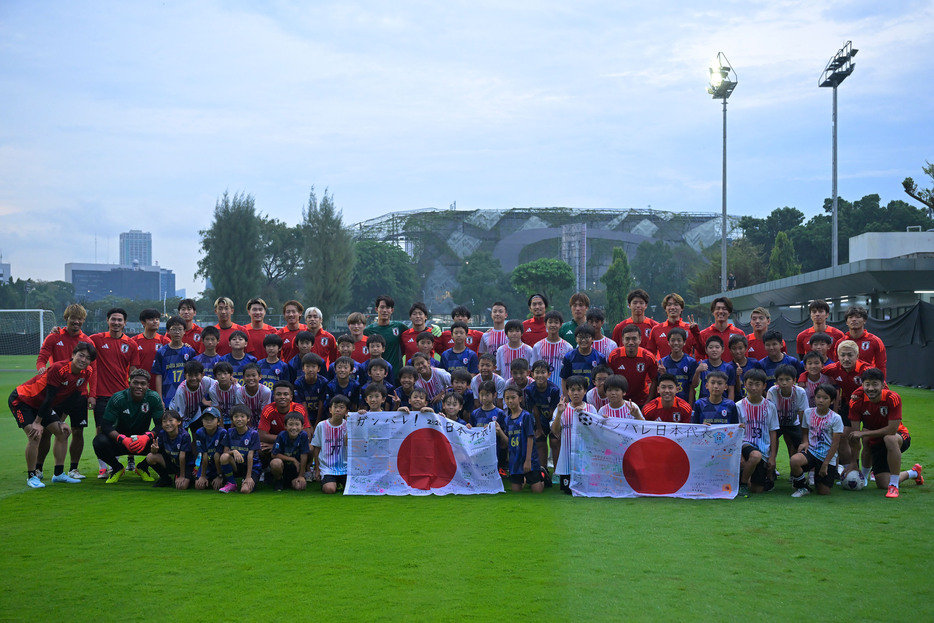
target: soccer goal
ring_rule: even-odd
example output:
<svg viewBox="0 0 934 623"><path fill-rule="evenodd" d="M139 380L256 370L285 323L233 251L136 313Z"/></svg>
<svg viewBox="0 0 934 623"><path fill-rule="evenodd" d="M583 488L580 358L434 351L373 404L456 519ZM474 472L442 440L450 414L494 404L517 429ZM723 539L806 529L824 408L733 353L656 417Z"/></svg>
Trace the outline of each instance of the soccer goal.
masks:
<svg viewBox="0 0 934 623"><path fill-rule="evenodd" d="M37 355L45 337L56 324L54 312L47 310L34 309L18 310L10 310L0 310L0 355Z"/></svg>

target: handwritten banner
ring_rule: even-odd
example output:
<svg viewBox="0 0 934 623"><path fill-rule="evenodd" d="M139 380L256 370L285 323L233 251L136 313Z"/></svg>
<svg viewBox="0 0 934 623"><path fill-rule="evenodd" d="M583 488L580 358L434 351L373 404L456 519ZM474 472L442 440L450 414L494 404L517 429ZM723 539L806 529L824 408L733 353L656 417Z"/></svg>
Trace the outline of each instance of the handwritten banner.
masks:
<svg viewBox="0 0 934 623"><path fill-rule="evenodd" d="M606 418L579 412L575 417L572 428L571 477L570 487L575 495L595 497L617 497L662 496L688 498L734 498L738 487L742 438L741 429L736 425L709 426L655 422L617 418Z"/></svg>
<svg viewBox="0 0 934 623"><path fill-rule="evenodd" d="M468 428L435 414L391 412L366 413L348 416L348 476L345 495L415 495L480 494L499 493L505 491L497 467L495 427Z"/></svg>

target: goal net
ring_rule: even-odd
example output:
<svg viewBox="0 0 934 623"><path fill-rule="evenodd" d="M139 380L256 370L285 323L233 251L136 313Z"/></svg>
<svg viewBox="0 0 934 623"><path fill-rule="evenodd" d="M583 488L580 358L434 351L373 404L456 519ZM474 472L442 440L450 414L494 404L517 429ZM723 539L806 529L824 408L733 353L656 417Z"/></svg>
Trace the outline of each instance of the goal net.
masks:
<svg viewBox="0 0 934 623"><path fill-rule="evenodd" d="M56 324L55 316L51 310L28 309L26 310L0 310L0 355L37 355L45 337Z"/></svg>

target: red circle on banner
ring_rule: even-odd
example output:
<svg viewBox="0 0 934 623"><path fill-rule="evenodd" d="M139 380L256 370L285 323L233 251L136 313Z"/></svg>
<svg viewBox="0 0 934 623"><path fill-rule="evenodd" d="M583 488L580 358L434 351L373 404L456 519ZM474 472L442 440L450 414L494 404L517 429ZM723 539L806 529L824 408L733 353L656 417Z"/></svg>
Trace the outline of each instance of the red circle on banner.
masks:
<svg viewBox="0 0 934 623"><path fill-rule="evenodd" d="M690 460L681 446L673 440L663 437L646 437L635 442L626 451L623 458L623 472L628 484L638 493L662 495L676 493L686 482L690 472Z"/></svg>
<svg viewBox="0 0 934 623"><path fill-rule="evenodd" d="M410 434L401 442L397 460L397 468L401 476L409 486L416 489L427 490L444 487L452 480L457 470L457 466L452 447L445 435L435 429L418 429Z"/></svg>

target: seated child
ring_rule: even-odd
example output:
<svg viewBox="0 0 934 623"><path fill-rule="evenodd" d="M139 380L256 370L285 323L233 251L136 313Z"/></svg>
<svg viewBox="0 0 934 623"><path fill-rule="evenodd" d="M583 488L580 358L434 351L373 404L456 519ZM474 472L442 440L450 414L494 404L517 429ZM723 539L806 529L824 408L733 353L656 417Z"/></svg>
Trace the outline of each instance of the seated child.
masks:
<svg viewBox="0 0 934 623"><path fill-rule="evenodd" d="M628 381L623 375L611 375L604 381L604 388L607 400L605 404L598 409L598 415L605 417L612 417L645 420L637 404L624 398L628 389Z"/></svg>
<svg viewBox="0 0 934 623"><path fill-rule="evenodd" d="M227 442L226 438L227 432L221 425L221 416L219 410L213 407L207 407L201 412L201 427L195 432L196 450L201 459L196 470L197 478L195 485L197 490L206 490L209 486L218 491L224 483L221 473L220 457Z"/></svg>
<svg viewBox="0 0 934 623"><path fill-rule="evenodd" d="M304 418L299 412L291 411L285 418L285 429L278 434L274 443L271 453L272 457L269 466L275 482L274 487L276 491L282 491L287 481L290 487L298 491L306 490L306 481L304 475L307 469L310 453L308 434L303 430Z"/></svg>
<svg viewBox="0 0 934 623"><path fill-rule="evenodd" d="M229 493L237 490L236 478L242 478L241 493L246 494L252 493L261 474L260 449L260 438L258 432L249 425L252 414L250 408L244 405L236 405L231 411L231 417L233 425L227 432L227 441L221 459L221 469L225 484L218 490L222 493Z"/></svg>
<svg viewBox="0 0 934 623"><path fill-rule="evenodd" d="M150 447L150 451L145 460L160 477L152 487L165 487L173 485L173 475L175 488L179 490L187 489L190 485L194 463L194 455L192 451L190 434L181 427L182 417L177 411L167 410L163 413L162 428L158 432Z"/></svg>

